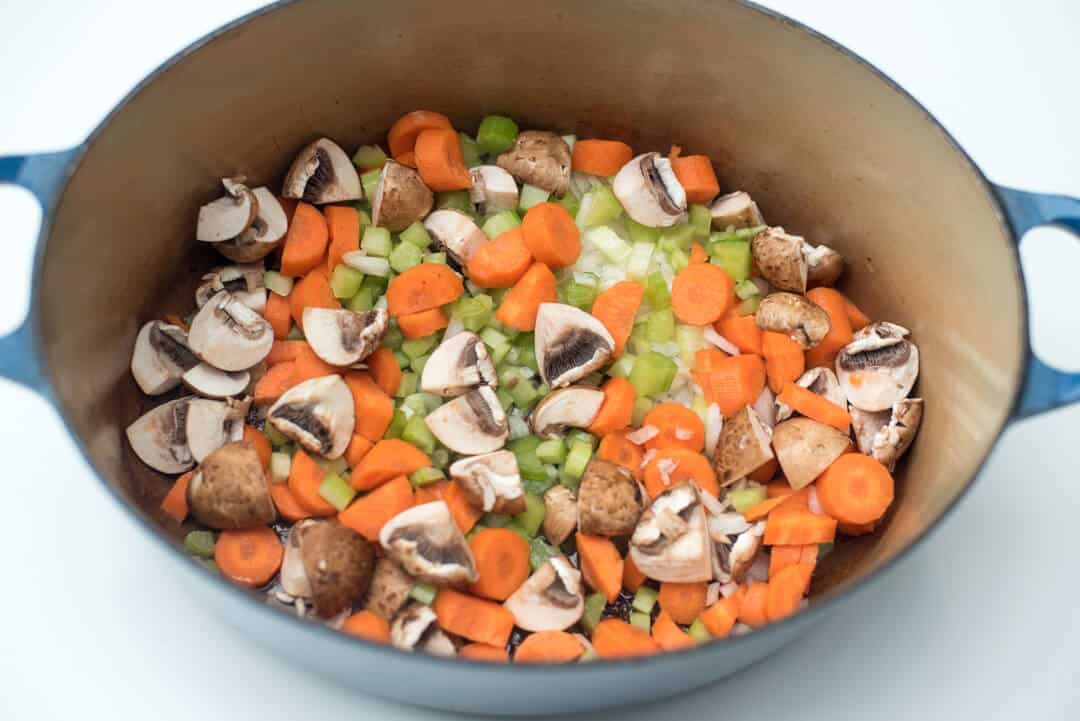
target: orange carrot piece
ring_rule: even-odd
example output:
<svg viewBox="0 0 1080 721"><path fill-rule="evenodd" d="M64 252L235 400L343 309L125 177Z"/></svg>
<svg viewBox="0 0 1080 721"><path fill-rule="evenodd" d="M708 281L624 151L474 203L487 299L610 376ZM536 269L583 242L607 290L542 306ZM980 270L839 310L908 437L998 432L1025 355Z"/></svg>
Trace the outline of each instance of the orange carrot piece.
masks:
<svg viewBox="0 0 1080 721"><path fill-rule="evenodd" d="M266 435L249 425L245 425L243 433L243 440L251 443L259 458L264 468L268 469L272 452L272 447Z"/></svg>
<svg viewBox="0 0 1080 721"><path fill-rule="evenodd" d="M688 265L675 276L671 291L671 305L674 315L682 322L695 325L712 324L723 316L732 301L733 295L733 282L724 270L710 263Z"/></svg>
<svg viewBox="0 0 1080 721"><path fill-rule="evenodd" d="M283 393L296 384L295 380L296 370L296 364L292 361L270 366L265 374L257 381L253 391L253 400L256 405L268 405L276 401Z"/></svg>
<svg viewBox="0 0 1080 721"><path fill-rule="evenodd" d="M780 545L772 546L770 554L769 577L771 580L775 574L784 568L797 564L806 564L812 568L816 565L819 548L817 544L807 544L790 546Z"/></svg>
<svg viewBox="0 0 1080 721"><path fill-rule="evenodd" d="M882 517L894 499L894 480L888 469L877 460L859 453L848 453L837 459L822 473L817 482L817 492L822 511L846 524L871 524Z"/></svg>
<svg viewBox="0 0 1080 721"><path fill-rule="evenodd" d="M388 145L391 157L401 163L415 167L415 157L402 157L413 152L418 136L425 130L434 128L451 129L452 125L446 116L436 112L423 110L416 110L402 116L392 125L388 133Z"/></svg>
<svg viewBox="0 0 1080 721"><path fill-rule="evenodd" d="M478 531L469 542L480 578L469 586L469 591L475 595L497 601L504 601L527 580L531 572L529 557L529 545L521 535L507 528L485 528Z"/></svg>
<svg viewBox="0 0 1080 721"><path fill-rule="evenodd" d="M214 548L214 559L221 573L235 583L249 587L259 587L265 585L277 573L283 558L283 547L277 534L272 528L264 526L249 529L235 530L225 530L220 533Z"/></svg>
<svg viewBox="0 0 1080 721"><path fill-rule="evenodd" d="M369 373L362 371L351 371L344 374L343 378L353 396L355 420L354 432L374 443L382 439L393 418L394 410L394 402L372 378Z"/></svg>
<svg viewBox="0 0 1080 721"><path fill-rule="evenodd" d="M287 231L281 258L281 271L283 275L295 277L304 275L322 263L327 251L329 239L329 231L325 217L313 206L304 202L299 202Z"/></svg>
<svg viewBox="0 0 1080 721"><path fill-rule="evenodd" d="M353 488L360 490L370 490L401 475L407 476L419 469L432 466L431 459L414 445L399 439L383 439L377 441L374 446L361 460L359 464L352 469L351 480Z"/></svg>
<svg viewBox="0 0 1080 721"><path fill-rule="evenodd" d="M618 357L622 352L633 329L635 318L645 293L645 287L637 281L620 281L598 295L593 304L591 314L599 320L612 336L615 342L613 357Z"/></svg>
<svg viewBox="0 0 1080 721"><path fill-rule="evenodd" d="M652 627L652 637L664 651L675 651L695 646L695 641L675 623L670 614L662 609Z"/></svg>
<svg viewBox="0 0 1080 721"><path fill-rule="evenodd" d="M515 652L514 663L571 663L578 660L584 652L585 648L579 639L573 635L564 631L556 630L548 630L530 634L519 646Z"/></svg>
<svg viewBox="0 0 1080 721"><path fill-rule="evenodd" d="M371 354L366 361L370 373L374 380L387 396L394 396L399 389L403 374L397 360L392 350L386 347L381 347Z"/></svg>
<svg viewBox="0 0 1080 721"><path fill-rule="evenodd" d="M624 561L622 584L624 589L630 592L635 592L648 580L644 573L640 571L629 556Z"/></svg>
<svg viewBox="0 0 1080 721"><path fill-rule="evenodd" d="M303 330L302 317L304 309L308 307L318 308L341 309L341 304L334 296L328 280L324 272L324 268L321 266L309 272L294 285L293 290L289 297L291 314L295 323Z"/></svg>
<svg viewBox="0 0 1080 721"><path fill-rule="evenodd" d="M441 307L401 316L397 318L399 328L406 339L423 338L447 327L449 323L449 319Z"/></svg>
<svg viewBox="0 0 1080 721"><path fill-rule="evenodd" d="M677 624L690 625L706 608L707 583L703 582L682 583L664 582L660 584L658 598L659 607L666 611Z"/></svg>
<svg viewBox="0 0 1080 721"><path fill-rule="evenodd" d="M768 545L801 545L827 543L834 541L837 528L837 520L828 516L798 510L789 512L774 511L768 518L763 542Z"/></svg>
<svg viewBox="0 0 1080 721"><path fill-rule="evenodd" d="M533 206L525 213L521 226L524 241L533 258L553 269L563 268L574 264L581 253L580 232L573 218L563 205L552 202L544 202Z"/></svg>
<svg viewBox="0 0 1080 721"><path fill-rule="evenodd" d="M748 478L753 481L764 484L770 482L774 477L778 468L778 462L774 457L749 474Z"/></svg>
<svg viewBox="0 0 1080 721"><path fill-rule="evenodd" d="M470 503L457 482L452 481L442 487L440 497L447 505L456 523L463 533L469 533L483 515L483 511Z"/></svg>
<svg viewBox="0 0 1080 721"><path fill-rule="evenodd" d="M323 212L327 223L329 235L329 244L326 267L328 276L332 273L335 267L343 263L343 256L348 252L358 250L360 241L360 217L355 207L330 205L323 208Z"/></svg>
<svg viewBox="0 0 1080 721"><path fill-rule="evenodd" d="M377 643L390 643L390 630L388 621L372 611L365 609L351 615L343 621L341 630L345 633Z"/></svg>
<svg viewBox="0 0 1080 721"><path fill-rule="evenodd" d="M634 386L624 377L613 377L606 382L602 388L605 398L597 415L587 430L594 435L601 437L610 433L627 427L631 421L636 393Z"/></svg>
<svg viewBox="0 0 1080 721"><path fill-rule="evenodd" d="M706 373L725 368L725 361L731 356L715 348L706 348L699 350L695 353L694 370Z"/></svg>
<svg viewBox="0 0 1080 721"><path fill-rule="evenodd" d="M301 505L289 489L287 484L275 483L270 486L271 496L276 509L281 518L290 523L294 523L311 517L314 515Z"/></svg>
<svg viewBox="0 0 1080 721"><path fill-rule="evenodd" d="M424 183L434 191L450 191L472 188L471 174L464 161L461 139L453 129L439 128L432 128L422 131L416 138L414 150L416 167Z"/></svg>
<svg viewBox="0 0 1080 721"><path fill-rule="evenodd" d="M743 513L744 517L748 522L752 523L768 516L770 512L782 504L788 497L788 495L772 497L765 500L748 509Z"/></svg>
<svg viewBox="0 0 1080 721"><path fill-rule="evenodd" d="M326 475L326 471L307 455L302 449L298 449L293 457L288 480L288 487L297 502L313 516L334 516L338 510L319 494L320 487Z"/></svg>
<svg viewBox="0 0 1080 721"><path fill-rule="evenodd" d="M413 314L434 309L452 302L464 293L464 286L459 276L447 266L435 263L423 263L411 268L394 278L389 284L386 295L389 314L393 317Z"/></svg>
<svg viewBox="0 0 1080 721"><path fill-rule="evenodd" d="M850 413L844 408L821 396L793 382L788 382L783 388L779 395L779 400L804 416L846 432L849 430L852 420Z"/></svg>
<svg viewBox="0 0 1080 721"><path fill-rule="evenodd" d="M447 632L476 642L488 644L499 647L505 647L515 624L514 615L499 603L474 597L449 588L443 588L438 592L432 605L439 627Z"/></svg>
<svg viewBox="0 0 1080 721"><path fill-rule="evenodd" d="M765 360L765 365L769 388L774 393L778 393L788 384L792 383L802 376L805 370L805 358L803 348L786 334L771 331L767 331L762 334L762 354Z"/></svg>
<svg viewBox="0 0 1080 721"><path fill-rule="evenodd" d="M672 169L686 193L687 203L707 203L719 194L719 184L709 157L704 155L679 156L672 161Z"/></svg>
<svg viewBox="0 0 1080 721"><path fill-rule="evenodd" d="M762 355L763 351L762 339L763 334L757 324L753 315L740 316L731 309L715 324L716 331L734 344L743 353Z"/></svg>
<svg viewBox="0 0 1080 721"><path fill-rule="evenodd" d="M654 426L659 433L645 443L647 449L685 448L690 451L699 452L704 448L704 426L698 414L681 404L669 401L655 406L644 416L643 426Z"/></svg>
<svg viewBox="0 0 1080 721"><path fill-rule="evenodd" d="M853 331L857 331L870 324L871 319L853 303L848 299L845 298L845 312Z"/></svg>
<svg viewBox="0 0 1080 721"><path fill-rule="evenodd" d="M708 253L700 243L696 241L694 241L691 247L689 258L689 264L695 264L706 263L709 259Z"/></svg>
<svg viewBox="0 0 1080 721"><path fill-rule="evenodd" d="M484 288L510 288L525 274L534 261L525 240L520 224L508 230L478 248L469 259L465 272L474 284Z"/></svg>
<svg viewBox="0 0 1080 721"><path fill-rule="evenodd" d="M163 512L178 523L183 523L189 513L189 508L187 500L187 488L193 473L190 471L178 477L162 501L160 507Z"/></svg>
<svg viewBox="0 0 1080 721"><path fill-rule="evenodd" d="M274 338L280 341L286 339L291 328L292 321L289 297L279 295L273 291L268 291L267 303L264 312L264 316L271 326L274 333Z"/></svg>
<svg viewBox="0 0 1080 721"><path fill-rule="evenodd" d="M713 638L727 638L738 619L742 597L742 593L736 593L729 597L720 599L702 613L700 617L702 622Z"/></svg>
<svg viewBox="0 0 1080 721"><path fill-rule="evenodd" d="M345 453L345 458L350 468L355 468L363 458L373 447L374 443L363 436L354 433Z"/></svg>
<svg viewBox="0 0 1080 721"><path fill-rule="evenodd" d="M786 480L782 478L776 481L768 483L766 487L767 494L767 498L784 497L792 495L797 492L786 482Z"/></svg>
<svg viewBox="0 0 1080 721"><path fill-rule="evenodd" d="M766 607L768 592L768 584L763 582L757 582L748 585L739 605L738 620L743 623L755 627L765 626L768 622Z"/></svg>
<svg viewBox="0 0 1080 721"><path fill-rule="evenodd" d="M415 489L415 505L421 505L431 502L442 500L444 492L449 484L448 480L441 480Z"/></svg>
<svg viewBox="0 0 1080 721"><path fill-rule="evenodd" d="M807 291L806 298L824 309L829 316L830 322L830 330L819 344L806 351L806 363L808 367L832 366L839 351L853 340L853 332L846 308L847 300L842 294L830 287L818 287Z"/></svg>
<svg viewBox="0 0 1080 721"><path fill-rule="evenodd" d="M580 139L573 146L571 168L576 171L602 177L610 177L616 175L621 168L633 158L633 152L630 146L620 141L600 139Z"/></svg>
<svg viewBox="0 0 1080 721"><path fill-rule="evenodd" d="M809 589L812 573L814 569L813 565L798 563L781 569L768 583L768 591L766 597L766 616L770 622L775 622L794 614L798 610L804 596Z"/></svg>
<svg viewBox="0 0 1080 721"><path fill-rule="evenodd" d="M496 319L510 328L523 332L534 331L539 304L558 301L557 284L554 276L545 264L538 262L533 264L519 280L506 293L495 314Z"/></svg>
<svg viewBox="0 0 1080 721"><path fill-rule="evenodd" d="M714 468L709 459L700 453L679 447L673 447L660 450L653 454L644 470L644 484L651 501L671 487L692 479L700 489L715 497L719 496L719 485ZM660 469L670 463L676 466L665 475Z"/></svg>
<svg viewBox="0 0 1080 721"><path fill-rule="evenodd" d="M629 469L636 480L642 480L642 462L644 454L640 446L626 439L629 430L620 430L609 433L603 437L597 450L597 457L611 462Z"/></svg>
<svg viewBox="0 0 1080 721"><path fill-rule="evenodd" d="M297 207L300 201L298 199L286 198L278 195L277 199L286 215L287 225L291 225Z"/></svg>
<svg viewBox="0 0 1080 721"><path fill-rule="evenodd" d="M487 644L475 643L470 643L463 646L459 651L458 656L465 659L495 663L507 663L511 660L505 647L498 647Z"/></svg>
<svg viewBox="0 0 1080 721"><path fill-rule="evenodd" d="M726 358L715 363L713 370L705 372L694 370L692 375L702 388L707 402L717 404L724 418L730 418L744 406L753 404L764 388L766 379L765 364L760 356L745 354Z"/></svg>
<svg viewBox="0 0 1080 721"><path fill-rule="evenodd" d="M344 511L338 513L338 520L372 542L377 542L382 528L390 519L414 505L413 489L407 477L400 476L374 489L351 503Z"/></svg>
<svg viewBox="0 0 1080 721"><path fill-rule="evenodd" d="M600 658L607 659L618 659L659 653L663 648L645 631L617 618L608 618L599 623L593 633L592 640L595 651Z"/></svg>
<svg viewBox="0 0 1080 721"><path fill-rule="evenodd" d="M576 540L582 574L587 585L604 595L610 604L618 597L622 584L624 562L613 542L608 538L576 532Z"/></svg>
<svg viewBox="0 0 1080 721"><path fill-rule="evenodd" d="M305 352L305 348L310 349L309 344L303 340L286 340L275 340L272 345L270 352L265 359L268 366L274 366L283 363L296 360Z"/></svg>

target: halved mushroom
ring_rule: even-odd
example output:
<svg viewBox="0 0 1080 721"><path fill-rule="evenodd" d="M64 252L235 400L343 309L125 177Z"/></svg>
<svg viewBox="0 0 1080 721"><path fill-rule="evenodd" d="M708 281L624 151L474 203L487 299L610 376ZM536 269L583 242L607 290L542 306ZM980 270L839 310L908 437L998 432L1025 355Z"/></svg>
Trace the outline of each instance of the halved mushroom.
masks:
<svg viewBox="0 0 1080 721"><path fill-rule="evenodd" d="M141 416L126 429L126 436L134 452L145 464L158 471L168 474L179 474L191 469L195 464L195 460L188 445L186 431L186 421L189 403L194 399L189 396L170 401L148 411Z"/></svg>
<svg viewBox="0 0 1080 721"><path fill-rule="evenodd" d="M512 175L501 167L494 165L483 165L471 169L472 185L470 192L470 198L482 213L491 214L504 210L516 210L519 203L519 193L517 185Z"/></svg>
<svg viewBox="0 0 1080 721"><path fill-rule="evenodd" d="M813 348L822 341L831 328L831 321L826 311L803 296L788 292L776 292L768 295L762 300L755 314L755 321L760 329L786 334L805 349Z"/></svg>
<svg viewBox="0 0 1080 721"><path fill-rule="evenodd" d="M764 225L765 222L756 204L748 193L740 190L735 192L720 196L713 202L710 209L713 227L722 230L732 227L737 228L749 228Z"/></svg>
<svg viewBox="0 0 1080 721"><path fill-rule="evenodd" d="M449 467L449 474L458 484L462 492L471 505L486 512L501 514L517 514L526 511L526 502L516 456L511 451L502 450L491 453L458 459Z"/></svg>
<svg viewBox="0 0 1080 721"><path fill-rule="evenodd" d="M258 203L252 191L243 184L243 178L225 178L221 181L226 191L226 195L201 207L198 213L196 233L196 240L206 242L220 242L236 237L249 228L255 220L258 210Z"/></svg>
<svg viewBox="0 0 1080 721"><path fill-rule="evenodd" d="M437 408L424 418L429 429L442 444L452 451L465 455L478 455L498 450L503 446L509 433L509 421L495 393L489 386L479 386Z"/></svg>
<svg viewBox="0 0 1080 721"><path fill-rule="evenodd" d="M843 256L828 246L823 245L815 246L804 242L803 253L807 262L807 286L833 286L843 273L845 268L845 264Z"/></svg>
<svg viewBox="0 0 1080 721"><path fill-rule="evenodd" d="M187 444L194 459L200 463L211 454L228 443L242 440L243 434L244 420L251 403L251 397L240 399L213 400L201 398L191 399L186 414L186 432Z"/></svg>
<svg viewBox="0 0 1080 721"><path fill-rule="evenodd" d="M715 469L721 487L729 485L748 475L774 457L771 446L771 434L757 413L750 406L745 406L729 419L725 421L721 430L715 454Z"/></svg>
<svg viewBox="0 0 1080 721"><path fill-rule="evenodd" d="M795 417L778 424L773 430L773 444L778 462L789 484L797 490L810 484L837 458L850 448L849 436L833 427L805 417Z"/></svg>
<svg viewBox="0 0 1080 721"><path fill-rule="evenodd" d="M282 193L283 197L302 200L309 203L318 204L357 200L363 197L362 186L356 169L351 160L335 142L326 138L321 138L304 147L295 159L285 179Z"/></svg>
<svg viewBox="0 0 1080 721"><path fill-rule="evenodd" d="M897 461L910 447L918 430L923 413L924 401L918 398L908 398L895 403L891 410L870 412L851 406L852 425L858 447L861 452L874 458L891 470Z"/></svg>
<svg viewBox="0 0 1080 721"><path fill-rule="evenodd" d="M754 262L766 280L776 289L802 294L806 291L809 266L803 249L806 244L802 237L787 234L782 227L770 227L757 234L751 241L751 251Z"/></svg>
<svg viewBox="0 0 1080 721"><path fill-rule="evenodd" d="M392 517L380 531L380 543L391 558L397 561L408 574L422 581L439 586L459 586L477 581L478 577L475 561L468 543L456 523L445 501L435 501L415 506Z"/></svg>
<svg viewBox="0 0 1080 721"><path fill-rule="evenodd" d="M548 560L505 600L504 605L514 616L516 625L524 630L532 632L547 631L560 631L570 627L581 619L584 609L584 595L581 572L574 568L563 555Z"/></svg>
<svg viewBox="0 0 1080 721"><path fill-rule="evenodd" d="M519 133L513 147L496 158L497 166L507 171L518 180L546 191L560 198L568 191L571 168L571 151L566 142L558 135L552 132L531 130Z"/></svg>
<svg viewBox="0 0 1080 721"><path fill-rule="evenodd" d="M388 327L389 318L386 310L381 309L362 311L309 307L304 309L302 316L302 325L306 339L314 353L325 362L338 366L350 366L363 360L377 349Z"/></svg>
<svg viewBox="0 0 1080 721"><path fill-rule="evenodd" d="M586 386L572 386L552 391L539 402L532 411L530 420L533 431L536 435L547 438L558 438L569 428L587 428L595 419L605 398L604 392L597 388Z"/></svg>
<svg viewBox="0 0 1080 721"><path fill-rule="evenodd" d="M712 545L707 526L706 514L695 484L690 482L680 484L660 494L642 516L631 538L629 555L635 566L648 577L661 582L699 582L712 580Z"/></svg>
<svg viewBox="0 0 1080 721"><path fill-rule="evenodd" d="M158 321L150 321L144 324L137 335L131 361L131 372L140 389L148 395L158 395L168 392L179 384L184 373L199 364L199 360L188 347L188 336L181 327Z"/></svg>
<svg viewBox="0 0 1080 721"><path fill-rule="evenodd" d="M714 547L714 578L722 583L734 582L741 584L763 545L764 523L760 522L735 535L734 542L729 537L713 535Z"/></svg>
<svg viewBox="0 0 1080 721"><path fill-rule="evenodd" d="M383 556L376 561L373 574L366 597L362 606L390 622L400 610L408 601L410 593L415 581L395 560Z"/></svg>
<svg viewBox="0 0 1080 721"><path fill-rule="evenodd" d="M314 605L317 613L324 618L329 618L353 606L367 591L371 580L375 559L374 545L357 532L334 519L315 521L304 529L299 541L305 573L310 583Z"/></svg>
<svg viewBox="0 0 1080 721"><path fill-rule="evenodd" d="M494 365L483 341L475 332L463 331L446 339L433 351L424 367L421 377L420 384L423 391L446 397L457 396L476 386L485 385L493 387L497 386L497 375Z"/></svg>
<svg viewBox="0 0 1080 721"><path fill-rule="evenodd" d="M627 215L638 223L651 227L669 227L685 219L687 208L686 192L674 174L670 160L655 152L650 152L635 157L620 169L613 181L612 190L626 211Z"/></svg>
<svg viewBox="0 0 1080 721"><path fill-rule="evenodd" d="M424 219L424 227L440 247L446 251L449 257L462 266L466 265L477 250L489 240L486 235L469 216L457 210L445 209L432 212Z"/></svg>
<svg viewBox="0 0 1080 721"><path fill-rule="evenodd" d="M392 645L403 650L417 650L440 656L456 657L457 651L455 644L438 626L436 614L429 606L413 601L396 615L390 625L390 640Z"/></svg>
<svg viewBox="0 0 1080 721"><path fill-rule="evenodd" d="M328 375L304 381L285 392L271 407L267 415L268 422L284 435L298 442L304 449L330 459L338 458L343 454L351 439L355 424L355 409L353 395L339 375Z"/></svg>
<svg viewBox="0 0 1080 721"><path fill-rule="evenodd" d="M220 291L229 291L235 299L260 314L265 310L267 294L264 282L264 270L261 263L253 263L215 268L203 276L203 282L196 290L196 307L201 308Z"/></svg>
<svg viewBox="0 0 1080 721"><path fill-rule="evenodd" d="M835 373L827 367L816 367L806 371L795 383L800 386L828 400L841 408L847 408L847 398L837 379ZM788 420L794 413L793 409L777 399L776 404L776 421Z"/></svg>
<svg viewBox="0 0 1080 721"><path fill-rule="evenodd" d="M434 200L433 192L423 182L417 170L391 160L387 160L380 175L372 205L372 221L374 225L396 232L403 230L413 223L424 218L431 210Z"/></svg>
<svg viewBox="0 0 1080 721"><path fill-rule="evenodd" d="M919 352L917 346L905 338L910 334L907 329L895 324L884 322L877 322L869 325L856 333L852 342L840 351L835 362L838 379L851 405L864 411L883 411L891 408L910 393L919 372Z"/></svg>
<svg viewBox="0 0 1080 721"><path fill-rule="evenodd" d="M193 391L203 397L220 399L242 394L247 389L250 379L250 374L247 370L231 373L220 370L206 363L200 363L183 373L182 379L185 385Z"/></svg>
<svg viewBox="0 0 1080 721"><path fill-rule="evenodd" d="M288 221L284 210L275 195L266 187L259 187L251 190L258 204L258 212L251 226L234 238L215 245L215 249L225 257L238 263L252 263L262 259L279 246L287 231Z"/></svg>
<svg viewBox="0 0 1080 721"><path fill-rule="evenodd" d="M269 481L258 454L250 440L226 443L208 455L192 474L187 489L187 500L192 516L204 525L218 530L251 528L271 524L276 518L275 508L271 498Z"/></svg>
<svg viewBox="0 0 1080 721"><path fill-rule="evenodd" d="M222 290L212 297L199 311L192 320L188 336L189 347L200 359L223 371L236 371L245 370L257 364L268 355L274 340L273 330L268 321L238 300L228 291Z"/></svg>
<svg viewBox="0 0 1080 721"><path fill-rule="evenodd" d="M301 537L305 529L317 522L312 520L302 520L291 527L286 538L279 577L279 582L286 593L295 598L311 598L312 594L311 584L304 567L303 556L301 550Z"/></svg>
<svg viewBox="0 0 1080 721"><path fill-rule="evenodd" d="M592 315L571 305L556 303L542 303L539 307L535 326L534 347L542 379L552 388L559 388L579 380L606 363L612 355L615 345L613 338L604 325Z"/></svg>
<svg viewBox="0 0 1080 721"><path fill-rule="evenodd" d="M632 533L645 507L645 500L641 487L627 468L598 458L593 458L586 467L578 491L578 528L582 533L612 537L626 536Z"/></svg>
<svg viewBox="0 0 1080 721"><path fill-rule="evenodd" d="M545 514L543 521L543 528L544 534L550 543L557 546L561 545L577 527L578 515L577 499L572 490L564 485L558 484L548 489L544 495Z"/></svg>

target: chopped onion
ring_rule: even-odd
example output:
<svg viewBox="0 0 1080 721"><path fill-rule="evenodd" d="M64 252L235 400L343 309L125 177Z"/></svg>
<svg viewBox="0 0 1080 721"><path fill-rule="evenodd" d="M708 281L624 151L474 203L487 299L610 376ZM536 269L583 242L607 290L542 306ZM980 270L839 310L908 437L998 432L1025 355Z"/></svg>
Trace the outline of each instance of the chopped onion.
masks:
<svg viewBox="0 0 1080 721"><path fill-rule="evenodd" d="M711 536L736 536L750 529L750 525L740 513L723 513L721 514L711 515L708 520L708 525Z"/></svg>
<svg viewBox="0 0 1080 721"><path fill-rule="evenodd" d="M655 426L650 424L643 426L637 430L626 435L626 439L632 443L639 446L644 444L659 434L659 429Z"/></svg>
<svg viewBox="0 0 1080 721"><path fill-rule="evenodd" d="M725 513L726 505L721 502L714 496L710 493L701 489L699 494L702 504L707 512L711 514L717 515Z"/></svg>
<svg viewBox="0 0 1080 721"><path fill-rule="evenodd" d="M723 598L728 598L734 595L740 589L740 584L733 581L731 581L720 585L720 593Z"/></svg>
<svg viewBox="0 0 1080 721"><path fill-rule="evenodd" d="M360 271L366 275L381 277L389 277L391 269L389 262L386 258L366 255L364 251L351 251L345 254L342 259L346 265Z"/></svg>
<svg viewBox="0 0 1080 721"><path fill-rule="evenodd" d="M777 424L775 397L770 389L767 385L752 405L753 409L764 424L771 429Z"/></svg>
<svg viewBox="0 0 1080 721"><path fill-rule="evenodd" d="M707 607L711 606L717 602L721 598L720 583L713 582L708 584L706 591L706 597L705 602Z"/></svg>
<svg viewBox="0 0 1080 721"><path fill-rule="evenodd" d="M741 354L739 348L729 340L717 332L710 326L706 326L703 335L704 339L724 352L732 356L737 356Z"/></svg>
<svg viewBox="0 0 1080 721"><path fill-rule="evenodd" d="M663 484L666 487L670 487L672 483L670 475L677 467L677 463L670 459L665 458L657 462L657 469L660 473Z"/></svg>
<svg viewBox="0 0 1080 721"><path fill-rule="evenodd" d="M708 457L713 458L715 454L720 435L723 425L723 418L717 403L713 403L708 406L706 413L705 444L705 450Z"/></svg>
<svg viewBox="0 0 1080 721"><path fill-rule="evenodd" d="M824 512L821 506L817 491L815 486L811 485L810 488L807 499L808 509L811 513L818 515L823 515Z"/></svg>
<svg viewBox="0 0 1080 721"><path fill-rule="evenodd" d="M690 429L684 428L678 425L675 429L673 434L676 439L681 440L691 440L694 436L694 431Z"/></svg>
<svg viewBox="0 0 1080 721"><path fill-rule="evenodd" d="M658 453L657 449L649 449L644 455L641 463L641 467L644 468L652 459Z"/></svg>
<svg viewBox="0 0 1080 721"><path fill-rule="evenodd" d="M451 317L444 334L444 340L464 331L465 329L462 319Z"/></svg>

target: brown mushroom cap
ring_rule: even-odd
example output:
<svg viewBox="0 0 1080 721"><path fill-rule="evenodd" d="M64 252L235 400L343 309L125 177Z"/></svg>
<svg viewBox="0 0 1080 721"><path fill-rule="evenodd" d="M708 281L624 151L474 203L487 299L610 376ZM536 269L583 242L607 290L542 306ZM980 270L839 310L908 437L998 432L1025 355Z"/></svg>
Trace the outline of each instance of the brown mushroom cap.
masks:
<svg viewBox="0 0 1080 721"><path fill-rule="evenodd" d="M326 520L313 523L304 529L300 541L304 567L310 583L316 612L323 618L329 618L350 607L365 594L371 581L375 561L374 546L362 536L336 520Z"/></svg>
<svg viewBox="0 0 1080 721"><path fill-rule="evenodd" d="M413 578L394 560L386 557L378 559L375 563L373 575L363 605L365 609L370 610L388 621L392 620L398 612L409 601L409 594L415 582Z"/></svg>
<svg viewBox="0 0 1080 721"><path fill-rule="evenodd" d="M843 256L834 250L824 245L814 246L806 244L803 250L808 264L807 283L809 287L834 285L843 273L845 269L845 262Z"/></svg>
<svg viewBox="0 0 1080 721"><path fill-rule="evenodd" d="M538 187L560 198L568 191L571 166L571 151L566 142L558 135L552 132L531 130L519 133L513 147L497 157L496 164L523 182Z"/></svg>
<svg viewBox="0 0 1080 721"><path fill-rule="evenodd" d="M275 520L276 514L269 490L269 483L261 461L251 441L240 441L226 444L208 455L192 475L187 490L187 498L192 516L205 525L217 529L240 529L268 525Z"/></svg>
<svg viewBox="0 0 1080 721"><path fill-rule="evenodd" d="M773 430L773 444L777 459L786 478L793 488L800 489L810 484L837 458L848 450L851 444L849 436L837 429L805 417L796 417L778 424Z"/></svg>
<svg viewBox="0 0 1080 721"><path fill-rule="evenodd" d="M581 481L578 493L578 526L581 533L612 537L625 536L632 533L645 507L644 499L640 487L628 469L605 460L595 458L588 464Z"/></svg>
<svg viewBox="0 0 1080 721"><path fill-rule="evenodd" d="M758 233L751 241L751 250L754 262L762 274L775 289L804 294L807 286L808 264L803 252L805 241L800 237L787 234L782 227L771 227Z"/></svg>
<svg viewBox="0 0 1080 721"><path fill-rule="evenodd" d="M715 455L715 466L718 480L721 486L726 486L748 475L774 457L770 445L771 439L768 431L756 412L750 406L745 406L724 423L720 433Z"/></svg>
<svg viewBox="0 0 1080 721"><path fill-rule="evenodd" d="M831 321L826 311L803 296L788 292L776 292L770 294L763 299L755 314L755 321L762 330L772 331L787 334L804 349L813 348L823 340L831 328Z"/></svg>
<svg viewBox="0 0 1080 721"><path fill-rule="evenodd" d="M388 159L381 173L372 203L372 221L374 225L396 232L403 230L413 223L424 218L432 209L434 201L433 192L425 185L417 170Z"/></svg>
<svg viewBox="0 0 1080 721"><path fill-rule="evenodd" d="M559 546L567 539L577 526L578 518L577 500L572 490L564 485L558 484L549 489L544 493L545 515L543 521L543 528L544 534L550 543Z"/></svg>

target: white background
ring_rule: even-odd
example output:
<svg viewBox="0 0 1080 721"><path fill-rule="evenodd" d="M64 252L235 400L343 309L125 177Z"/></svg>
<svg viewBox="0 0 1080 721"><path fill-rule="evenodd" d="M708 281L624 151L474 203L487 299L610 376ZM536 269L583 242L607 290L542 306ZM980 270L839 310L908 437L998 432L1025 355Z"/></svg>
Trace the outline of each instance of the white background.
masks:
<svg viewBox="0 0 1080 721"><path fill-rule="evenodd" d="M936 536L884 580L790 649L740 675L680 699L618 714L625 721L695 718L812 719L1080 719L1080 635L1075 514L1080 505L1080 484L1073 460L1080 426L1080 407L1019 424L1008 432L967 500ZM164 556L100 490L49 407L25 390L0 381L0 430L4 531L0 600L0 719L266 719L434 719L442 716L357 695L268 656L208 613L169 571ZM821 30L881 67L929 107L994 180L1015 186L1080 195L1079 4L1064 0L974 2L922 0L899 3L778 0L768 4ZM0 155L77 145L135 82L190 41L260 4L255 0L187 0L177 3L0 1ZM1080 246L1056 230L1030 233L1024 248L1025 268L1031 273L1035 346L1057 363L1080 368L1075 278ZM36 207L22 191L0 187L4 278L0 331L14 326L24 311Z"/></svg>

